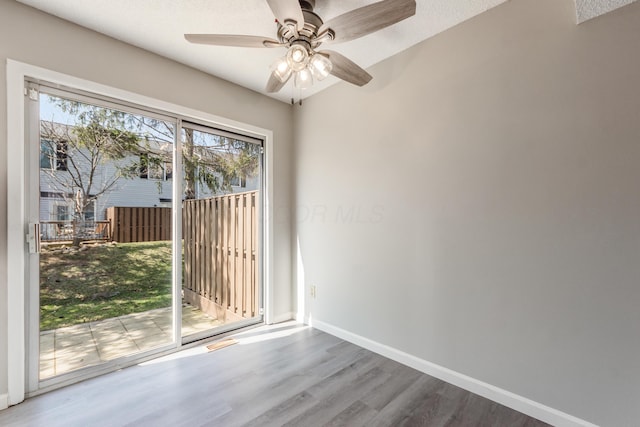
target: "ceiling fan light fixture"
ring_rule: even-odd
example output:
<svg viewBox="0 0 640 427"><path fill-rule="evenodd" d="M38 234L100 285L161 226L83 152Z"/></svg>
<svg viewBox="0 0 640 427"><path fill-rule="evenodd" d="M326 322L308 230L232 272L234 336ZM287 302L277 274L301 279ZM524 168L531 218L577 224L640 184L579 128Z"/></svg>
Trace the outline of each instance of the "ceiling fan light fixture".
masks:
<svg viewBox="0 0 640 427"><path fill-rule="evenodd" d="M294 87L298 89L307 89L313 85L313 78L312 73L309 68L305 68L295 73L294 82Z"/></svg>
<svg viewBox="0 0 640 427"><path fill-rule="evenodd" d="M272 65L271 69L273 73L282 83L286 83L286 81L291 77L292 70L288 63L286 56L277 59Z"/></svg>
<svg viewBox="0 0 640 427"><path fill-rule="evenodd" d="M307 49L299 44L293 44L287 52L286 57L289 67L294 71L300 71L306 68L309 60L309 53Z"/></svg>
<svg viewBox="0 0 640 427"><path fill-rule="evenodd" d="M327 77L331 73L333 66L330 60L326 56L316 53L311 57L310 62L310 68L313 74L313 76L316 80L320 81Z"/></svg>

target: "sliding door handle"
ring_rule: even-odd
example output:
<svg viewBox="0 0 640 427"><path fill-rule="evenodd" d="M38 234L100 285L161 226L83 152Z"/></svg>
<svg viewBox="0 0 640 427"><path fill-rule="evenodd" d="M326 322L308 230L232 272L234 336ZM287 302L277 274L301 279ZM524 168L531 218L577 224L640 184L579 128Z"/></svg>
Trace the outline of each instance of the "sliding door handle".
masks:
<svg viewBox="0 0 640 427"><path fill-rule="evenodd" d="M40 223L30 223L29 226L28 232L26 236L26 240L28 244L29 253L33 254L40 253L41 246L40 245L41 241L40 236Z"/></svg>

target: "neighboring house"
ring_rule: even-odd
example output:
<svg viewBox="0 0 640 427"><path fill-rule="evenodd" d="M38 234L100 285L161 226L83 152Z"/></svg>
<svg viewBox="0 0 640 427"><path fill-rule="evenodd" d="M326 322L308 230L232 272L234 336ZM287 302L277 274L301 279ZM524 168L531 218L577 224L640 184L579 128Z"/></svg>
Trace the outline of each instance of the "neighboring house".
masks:
<svg viewBox="0 0 640 427"><path fill-rule="evenodd" d="M172 207L173 164L169 161L159 161L149 162L148 158L156 153L158 158L170 158L168 152L173 147L165 142L144 140L144 148L149 154L132 155L120 160L96 166L94 173L94 181L90 195L98 194L95 198L84 210L81 220L106 220L106 209L111 206L132 207ZM78 201L77 188L71 183L70 162L69 156L73 155L62 138L53 143L42 134L40 152L40 221L70 221L74 219ZM256 190L259 184L257 176L250 177L237 177L231 180L231 191L214 193L203 183L196 182L195 189L196 198L206 198L222 194ZM129 177L119 177L108 190L102 191L118 175L118 169L137 164L137 172ZM86 157L76 154L74 161L80 171L88 175L91 169L90 164ZM70 127L62 124L48 122L58 135L73 137Z"/></svg>

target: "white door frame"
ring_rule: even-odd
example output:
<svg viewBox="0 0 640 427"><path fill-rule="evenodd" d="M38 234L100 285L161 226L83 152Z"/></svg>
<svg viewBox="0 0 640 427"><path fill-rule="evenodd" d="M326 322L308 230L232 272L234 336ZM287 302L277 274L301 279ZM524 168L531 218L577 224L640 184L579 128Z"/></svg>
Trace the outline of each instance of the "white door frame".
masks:
<svg viewBox="0 0 640 427"><path fill-rule="evenodd" d="M240 133L246 132L264 138L264 174L265 178L263 202L263 279L265 324L273 323L273 177L273 131L200 111L71 76L28 64L7 59L7 159L14 159L7 162L7 296L8 404L13 405L24 400L26 393L26 369L25 358L27 351L26 305L28 250L25 239L28 227L27 209L28 195L26 188L27 172L25 162L25 102L24 85L27 78L45 81L141 105L233 129Z"/></svg>

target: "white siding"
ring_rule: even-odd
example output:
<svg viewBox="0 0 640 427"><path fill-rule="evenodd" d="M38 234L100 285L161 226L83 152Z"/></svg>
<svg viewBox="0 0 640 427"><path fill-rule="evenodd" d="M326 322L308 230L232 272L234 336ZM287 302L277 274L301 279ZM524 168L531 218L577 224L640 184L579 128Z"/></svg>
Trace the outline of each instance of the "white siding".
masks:
<svg viewBox="0 0 640 427"><path fill-rule="evenodd" d="M111 206L134 207L157 207L162 206L169 207L172 196L172 190L173 180L164 180L133 177L135 178L120 178L112 188L97 198L95 210L95 220L106 220L106 209ZM61 198L41 197L40 202L40 219L44 221L49 220L55 220L55 205L64 204L65 200ZM97 194L109 178L117 171L114 163L96 167L95 175L97 178L90 194ZM49 171L40 170L40 191L50 193L71 193L73 189L69 187L63 188L53 183ZM259 178L256 176L247 178L245 187L237 186L232 186L232 193L257 190L259 185ZM207 186L197 183L197 198L206 198L221 194L210 191ZM132 157L119 161L121 165L129 164L137 159ZM56 171L55 174L66 178L70 173L66 171ZM86 162L84 171L88 174L90 170ZM72 202L68 202L70 206L74 206Z"/></svg>

